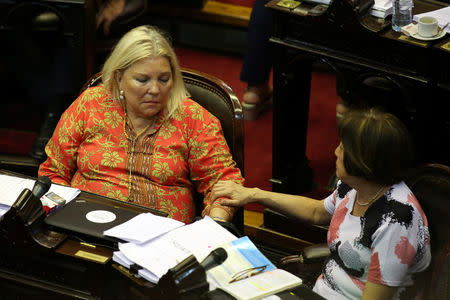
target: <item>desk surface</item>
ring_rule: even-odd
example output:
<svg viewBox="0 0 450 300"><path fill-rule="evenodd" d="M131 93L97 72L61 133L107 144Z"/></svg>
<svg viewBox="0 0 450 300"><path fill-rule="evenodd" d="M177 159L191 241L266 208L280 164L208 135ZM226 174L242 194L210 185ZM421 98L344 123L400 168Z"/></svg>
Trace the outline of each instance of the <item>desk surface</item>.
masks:
<svg viewBox="0 0 450 300"><path fill-rule="evenodd" d="M46 295L60 299L150 299L153 295L156 299L161 296L161 288L135 276L128 270L116 264L112 260L113 251L110 249L82 242L66 237L62 238L55 232L46 229L43 222L37 222L29 226L24 226L19 216L11 208L0 220L0 288L7 294L25 298L29 297ZM90 193L83 192L77 197L86 201L101 202L108 202L112 205L143 212L150 210L136 205L121 202ZM61 238L59 243L50 244L45 242L57 238ZM260 230L255 225L254 232ZM271 232L272 236L277 233Z"/></svg>

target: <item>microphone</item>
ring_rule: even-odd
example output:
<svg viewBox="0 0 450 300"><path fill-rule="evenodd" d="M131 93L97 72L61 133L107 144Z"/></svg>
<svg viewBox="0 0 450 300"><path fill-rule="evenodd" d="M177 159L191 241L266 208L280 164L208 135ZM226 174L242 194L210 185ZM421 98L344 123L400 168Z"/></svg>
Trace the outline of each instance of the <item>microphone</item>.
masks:
<svg viewBox="0 0 450 300"><path fill-rule="evenodd" d="M205 272L212 268L213 268L223 263L227 258L227 252L222 248L218 248L214 250L199 264L204 268Z"/></svg>
<svg viewBox="0 0 450 300"><path fill-rule="evenodd" d="M33 187L32 192L33 196L34 196L38 199L39 199L49 190L52 183L50 179L48 177L44 176L40 176L36 181Z"/></svg>
<svg viewBox="0 0 450 300"><path fill-rule="evenodd" d="M28 222L28 225L34 222L36 218L44 212L40 198L50 189L51 184L51 180L45 176L40 176L36 181L31 192L27 190L28 195L23 203L19 208L21 214L24 221Z"/></svg>

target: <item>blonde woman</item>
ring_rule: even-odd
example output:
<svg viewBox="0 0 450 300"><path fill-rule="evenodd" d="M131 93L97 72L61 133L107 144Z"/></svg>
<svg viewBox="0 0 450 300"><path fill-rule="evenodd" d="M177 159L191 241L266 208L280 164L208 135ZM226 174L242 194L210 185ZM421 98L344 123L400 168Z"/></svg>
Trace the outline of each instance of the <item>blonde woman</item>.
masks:
<svg viewBox="0 0 450 300"><path fill-rule="evenodd" d="M164 211L172 218L188 223L193 220L195 212L193 196L196 190L205 196L203 214L220 221L231 221L234 209L220 205L220 200L211 201L210 193L214 184L219 180L231 180L239 184L244 183L241 174L232 158L221 129L220 121L190 98L184 85L179 65L174 51L164 36L154 27L141 26L131 30L122 37L106 61L102 70L102 85L88 89L81 94L62 116L54 133L46 148L48 159L40 166L39 175L46 175L54 182Z"/></svg>

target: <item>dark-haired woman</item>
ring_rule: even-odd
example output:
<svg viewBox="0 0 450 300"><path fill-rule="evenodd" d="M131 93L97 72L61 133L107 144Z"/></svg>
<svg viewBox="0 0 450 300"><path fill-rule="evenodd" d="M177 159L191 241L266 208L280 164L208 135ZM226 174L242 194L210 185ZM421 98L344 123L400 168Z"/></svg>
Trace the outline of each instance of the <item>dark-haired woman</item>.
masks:
<svg viewBox="0 0 450 300"><path fill-rule="evenodd" d="M339 179L336 190L329 196L321 201L305 197L269 192L254 188L246 188L228 181L221 181L213 188L213 197L228 197L222 201L222 205L241 206L251 202L258 202L263 205L309 223L329 225L327 240L331 253L314 287L315 292L329 299L397 299L410 287L414 284L412 275L426 269L431 260L429 235L427 219L418 201L403 180L405 174L413 165L414 151L410 136L405 126L394 115L374 109L364 111L354 111L347 113L338 126L341 142L335 151L336 159L336 172Z"/></svg>

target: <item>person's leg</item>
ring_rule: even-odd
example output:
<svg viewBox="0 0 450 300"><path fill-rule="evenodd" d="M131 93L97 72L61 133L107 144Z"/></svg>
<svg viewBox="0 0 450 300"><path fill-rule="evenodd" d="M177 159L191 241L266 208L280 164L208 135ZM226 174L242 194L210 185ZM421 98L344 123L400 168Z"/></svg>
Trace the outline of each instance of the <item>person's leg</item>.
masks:
<svg viewBox="0 0 450 300"><path fill-rule="evenodd" d="M244 103L252 104L256 104L264 100L270 96L271 92L271 88L268 82L272 65L272 55L269 40L272 34L272 15L269 9L264 6L269 0L255 0L249 24L248 33L248 46L246 55L244 59L240 76L241 81L245 82L249 85L243 98Z"/></svg>

